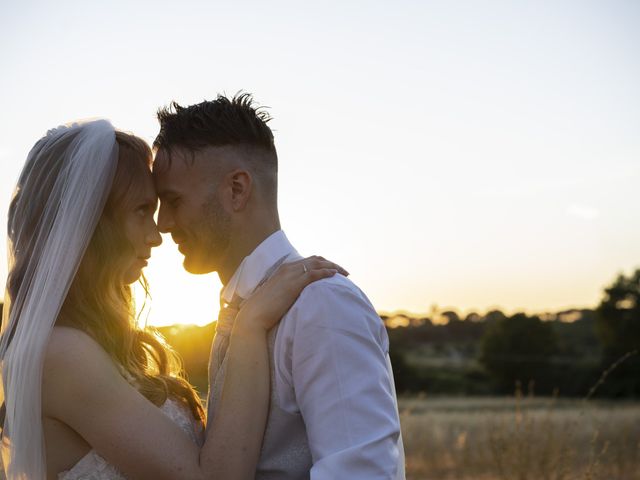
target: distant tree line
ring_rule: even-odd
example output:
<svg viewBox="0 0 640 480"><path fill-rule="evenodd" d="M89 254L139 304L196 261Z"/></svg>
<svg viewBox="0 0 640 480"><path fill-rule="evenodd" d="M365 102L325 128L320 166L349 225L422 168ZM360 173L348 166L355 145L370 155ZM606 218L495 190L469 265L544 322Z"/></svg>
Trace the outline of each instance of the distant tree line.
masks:
<svg viewBox="0 0 640 480"><path fill-rule="evenodd" d="M462 319L453 311L438 313L437 323L428 317L412 318L406 315L382 316L388 327L397 390L405 392L423 392L439 394L487 394L512 393L518 385L535 393L574 396L587 396L594 385L599 384L594 396L619 397L640 397L640 269L629 276L620 275L611 285L605 288L602 300L596 309L573 310L531 317L519 312L509 317L497 309L484 315L471 314Z"/></svg>

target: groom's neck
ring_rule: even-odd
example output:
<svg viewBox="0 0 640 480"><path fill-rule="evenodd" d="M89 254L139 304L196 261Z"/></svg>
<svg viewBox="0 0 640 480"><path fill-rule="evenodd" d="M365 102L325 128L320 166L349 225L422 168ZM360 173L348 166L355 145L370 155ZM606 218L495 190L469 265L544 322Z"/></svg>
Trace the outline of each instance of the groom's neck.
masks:
<svg viewBox="0 0 640 480"><path fill-rule="evenodd" d="M245 229L239 231L231 238L229 249L229 253L218 271L220 280L223 285L227 284L245 257L249 255L267 238L281 228L278 220L271 222L262 222Z"/></svg>

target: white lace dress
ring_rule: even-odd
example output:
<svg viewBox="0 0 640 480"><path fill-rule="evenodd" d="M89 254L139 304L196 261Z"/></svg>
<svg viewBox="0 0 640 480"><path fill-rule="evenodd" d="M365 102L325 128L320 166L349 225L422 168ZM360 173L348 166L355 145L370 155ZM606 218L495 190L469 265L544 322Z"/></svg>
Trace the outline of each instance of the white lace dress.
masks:
<svg viewBox="0 0 640 480"><path fill-rule="evenodd" d="M107 463L105 459L98 455L95 450L92 450L69 470L58 474L58 480L126 480L126 477L113 466ZM195 444L202 445L204 433L199 423L195 421L190 411L182 404L176 400L169 399L162 405L161 410L184 431Z"/></svg>

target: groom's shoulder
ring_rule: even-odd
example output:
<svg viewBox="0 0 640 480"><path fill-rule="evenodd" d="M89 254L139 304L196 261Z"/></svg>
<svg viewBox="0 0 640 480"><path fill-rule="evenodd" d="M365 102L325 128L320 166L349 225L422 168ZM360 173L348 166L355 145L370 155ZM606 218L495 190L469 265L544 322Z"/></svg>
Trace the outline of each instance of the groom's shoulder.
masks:
<svg viewBox="0 0 640 480"><path fill-rule="evenodd" d="M304 289L290 311L291 316L295 317L299 327L307 324L315 326L329 326L349 329L353 327L359 328L366 324L377 329L381 324L381 320L365 293L353 282L349 278L337 274L332 277L313 282ZM334 323L338 319L338 324Z"/></svg>
<svg viewBox="0 0 640 480"><path fill-rule="evenodd" d="M324 300L333 297L344 297L348 298L353 297L367 299L363 291L350 279L340 274L335 274L334 276L316 281L311 283L305 287L300 296L299 301L306 302L314 302Z"/></svg>

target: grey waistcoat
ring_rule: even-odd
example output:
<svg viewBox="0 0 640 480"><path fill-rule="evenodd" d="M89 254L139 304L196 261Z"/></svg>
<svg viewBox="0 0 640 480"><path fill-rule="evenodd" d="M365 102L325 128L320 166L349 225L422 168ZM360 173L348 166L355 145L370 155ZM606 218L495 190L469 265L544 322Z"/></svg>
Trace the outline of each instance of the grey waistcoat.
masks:
<svg viewBox="0 0 640 480"><path fill-rule="evenodd" d="M274 368L274 347L278 325L269 332L268 343L271 385L270 402L266 428L256 475L256 480L302 480L309 479L312 462L304 421L300 414L291 414L279 408L279 402L276 394ZM227 366L227 357L225 356L212 388L210 401L214 402L213 407L219 402Z"/></svg>

